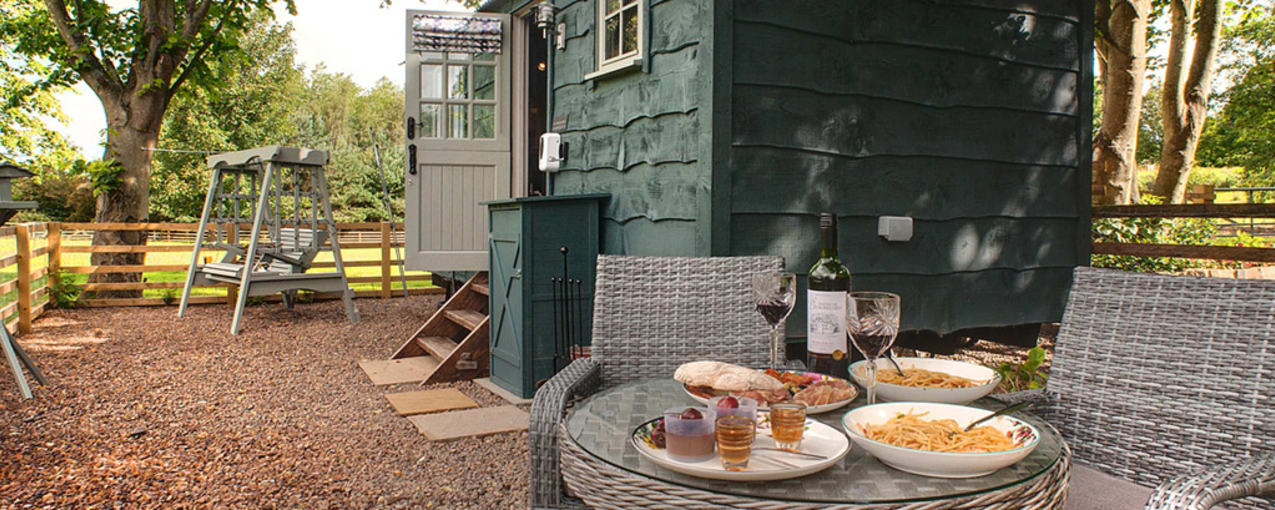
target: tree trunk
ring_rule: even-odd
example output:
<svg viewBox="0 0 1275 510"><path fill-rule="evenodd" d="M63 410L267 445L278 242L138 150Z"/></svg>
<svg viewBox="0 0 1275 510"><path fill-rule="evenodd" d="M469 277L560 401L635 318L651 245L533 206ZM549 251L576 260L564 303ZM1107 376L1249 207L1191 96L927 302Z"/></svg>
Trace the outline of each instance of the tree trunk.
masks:
<svg viewBox="0 0 1275 510"><path fill-rule="evenodd" d="M1094 141L1094 181L1102 185L1101 204L1129 204L1137 199L1137 167L1135 153L1146 66L1146 38L1148 19L1151 9L1150 0L1117 1L1113 6L1104 0L1098 0L1095 15L1098 20L1106 20L1105 36L1095 40L1103 63L1103 108L1100 130Z"/></svg>
<svg viewBox="0 0 1275 510"><path fill-rule="evenodd" d="M1199 16L1196 26L1195 42L1188 69L1184 61L1191 24L1192 0L1172 0L1171 4L1172 28L1161 107L1164 136L1159 170L1153 189L1154 194L1166 197L1173 203L1183 203L1199 140L1207 114L1207 106L1220 36L1221 26L1218 17L1221 0L1204 0L1199 7Z"/></svg>
<svg viewBox="0 0 1275 510"><path fill-rule="evenodd" d="M157 92L138 97L134 96L125 104L108 107L107 159L112 161L118 171L118 184L109 190L99 192L96 198L95 223L140 223L148 221L151 161L152 151L157 142L167 99ZM100 230L95 232L92 241L92 246L140 246L146 244L148 232L133 230ZM102 252L91 254L91 264L95 266L140 265L145 264L145 253ZM141 272L122 272L118 273L95 273L90 276L89 283L110 283L141 282ZM110 290L92 292L95 298L134 298L142 296L142 290Z"/></svg>

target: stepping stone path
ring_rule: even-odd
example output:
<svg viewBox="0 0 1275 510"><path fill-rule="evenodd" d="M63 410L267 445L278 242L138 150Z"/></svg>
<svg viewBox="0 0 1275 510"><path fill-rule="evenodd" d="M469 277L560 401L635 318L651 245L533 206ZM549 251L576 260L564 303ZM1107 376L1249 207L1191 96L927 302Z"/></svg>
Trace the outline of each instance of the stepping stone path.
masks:
<svg viewBox="0 0 1275 510"><path fill-rule="evenodd" d="M427 439L435 441L519 431L528 429L529 421L529 414L513 406L494 407L409 416L408 418Z"/></svg>
<svg viewBox="0 0 1275 510"><path fill-rule="evenodd" d="M453 388L440 389L387 394L386 398L399 415L404 416L460 409L477 408L478 404L469 397L458 390Z"/></svg>

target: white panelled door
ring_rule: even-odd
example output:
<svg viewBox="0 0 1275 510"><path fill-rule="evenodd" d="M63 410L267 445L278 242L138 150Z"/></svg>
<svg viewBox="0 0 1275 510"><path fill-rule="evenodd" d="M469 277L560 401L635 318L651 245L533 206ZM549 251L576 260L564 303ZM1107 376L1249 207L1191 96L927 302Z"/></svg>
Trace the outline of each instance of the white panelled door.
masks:
<svg viewBox="0 0 1275 510"><path fill-rule="evenodd" d="M452 271L487 270L487 211L479 202L510 197L510 93L509 46L510 16L484 13L456 13L408 10L407 16L405 106L408 171L405 178L407 243L406 266L411 270Z"/></svg>

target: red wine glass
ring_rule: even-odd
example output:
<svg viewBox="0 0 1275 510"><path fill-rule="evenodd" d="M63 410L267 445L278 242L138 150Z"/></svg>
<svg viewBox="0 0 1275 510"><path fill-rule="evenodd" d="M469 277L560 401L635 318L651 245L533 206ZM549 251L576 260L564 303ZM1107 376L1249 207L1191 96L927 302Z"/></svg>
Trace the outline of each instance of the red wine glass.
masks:
<svg viewBox="0 0 1275 510"><path fill-rule="evenodd" d="M752 278L754 300L758 311L771 327L770 358L770 368L780 371L782 361L786 358L781 330L781 326L792 311L796 300L797 283L795 274L784 272L757 273Z"/></svg>
<svg viewBox="0 0 1275 510"><path fill-rule="evenodd" d="M877 364L876 359L890 349L898 333L900 309L900 297L895 294L883 292L860 291L849 293L847 297L846 318L846 331L853 344L866 358L867 404L876 403Z"/></svg>

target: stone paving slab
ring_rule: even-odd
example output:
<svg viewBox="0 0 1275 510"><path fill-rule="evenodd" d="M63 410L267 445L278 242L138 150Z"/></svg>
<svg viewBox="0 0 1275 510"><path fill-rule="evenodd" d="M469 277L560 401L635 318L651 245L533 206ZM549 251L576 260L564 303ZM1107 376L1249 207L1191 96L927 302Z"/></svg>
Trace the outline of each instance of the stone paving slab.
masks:
<svg viewBox="0 0 1275 510"><path fill-rule="evenodd" d="M430 373L437 364L430 356L387 360L363 360L359 362L359 367L366 373L373 384L379 386L414 382L419 383Z"/></svg>
<svg viewBox="0 0 1275 510"><path fill-rule="evenodd" d="M386 398L398 414L403 416L461 409L475 408L479 405L465 394L454 388L438 389L385 394Z"/></svg>
<svg viewBox="0 0 1275 510"><path fill-rule="evenodd" d="M519 397L508 390L500 386L489 378L474 379L474 383L504 399L514 405L531 405L533 399Z"/></svg>
<svg viewBox="0 0 1275 510"><path fill-rule="evenodd" d="M529 414L513 406L498 406L430 414L416 415L407 417L428 440L446 440L464 437L479 436L508 432L527 430L529 425Z"/></svg>

